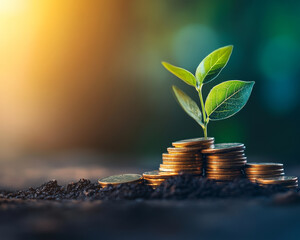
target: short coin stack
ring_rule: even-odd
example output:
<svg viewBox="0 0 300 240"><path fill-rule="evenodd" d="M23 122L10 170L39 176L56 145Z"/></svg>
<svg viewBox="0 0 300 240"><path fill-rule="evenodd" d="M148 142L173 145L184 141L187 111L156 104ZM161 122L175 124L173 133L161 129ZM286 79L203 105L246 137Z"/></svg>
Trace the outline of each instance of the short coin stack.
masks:
<svg viewBox="0 0 300 240"><path fill-rule="evenodd" d="M103 178L98 180L98 182L100 186L105 187L109 185L118 185L124 183L141 183L143 179L143 177L139 174L123 174L119 175L115 175Z"/></svg>
<svg viewBox="0 0 300 240"><path fill-rule="evenodd" d="M202 150L202 153L205 154L206 165L205 168L206 177L210 179L214 179L220 181L229 181L243 176L242 170L246 163L247 159L244 152L245 148L244 144L238 143L222 143L220 144L216 144L211 148Z"/></svg>
<svg viewBox="0 0 300 240"><path fill-rule="evenodd" d="M248 179L252 181L252 182L256 182L257 179L262 178L270 178L284 176L284 171L283 164L279 163L247 163L245 167L245 173Z"/></svg>
<svg viewBox="0 0 300 240"><path fill-rule="evenodd" d="M152 186L150 187L156 188L158 186L167 179L172 176L176 175L177 174L167 173L160 172L157 170L152 171L143 173L143 177L147 185Z"/></svg>
<svg viewBox="0 0 300 240"><path fill-rule="evenodd" d="M289 176L278 176L280 177L264 178L260 178L256 179L256 181L259 185L263 186L270 185L278 185L287 188L298 188L298 179L297 177Z"/></svg>
<svg viewBox="0 0 300 240"><path fill-rule="evenodd" d="M172 143L173 147L168 147L168 153L163 153L162 158L164 162L160 165L159 172L178 174L179 173L186 173L198 175L202 175L203 171L203 158L201 152L203 149L210 148L214 142L214 138L193 138L195 139L190 139L178 141Z"/></svg>

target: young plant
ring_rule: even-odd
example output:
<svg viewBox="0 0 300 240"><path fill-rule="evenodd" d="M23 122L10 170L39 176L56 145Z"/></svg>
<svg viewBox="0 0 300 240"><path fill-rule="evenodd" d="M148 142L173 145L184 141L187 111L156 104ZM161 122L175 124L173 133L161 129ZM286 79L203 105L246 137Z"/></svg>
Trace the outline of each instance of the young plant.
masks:
<svg viewBox="0 0 300 240"><path fill-rule="evenodd" d="M174 92L178 102L185 112L197 122L203 129L204 137L207 137L207 126L210 120L220 120L228 118L240 111L245 105L250 97L254 82L250 82L237 80L230 80L217 85L211 89L204 104L202 92L203 85L215 79L226 65L231 55L233 47L232 45L217 49L204 58L197 67L195 75L188 71L182 68L174 66L166 62L162 62L163 66L169 71L189 85L193 86L198 93L202 111L198 107L197 103L193 101L190 97L176 86L172 86Z"/></svg>

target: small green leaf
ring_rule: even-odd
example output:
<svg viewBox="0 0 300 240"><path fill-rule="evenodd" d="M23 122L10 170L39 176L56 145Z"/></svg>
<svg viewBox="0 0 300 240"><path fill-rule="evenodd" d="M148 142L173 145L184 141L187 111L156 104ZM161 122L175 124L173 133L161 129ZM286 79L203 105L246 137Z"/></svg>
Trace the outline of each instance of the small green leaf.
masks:
<svg viewBox="0 0 300 240"><path fill-rule="evenodd" d="M185 112L197 122L200 126L204 127L204 125L202 121L202 115L200 110L198 106L195 101L192 100L187 94L182 91L177 87L176 86L172 86L173 90L178 101L178 102Z"/></svg>
<svg viewBox="0 0 300 240"><path fill-rule="evenodd" d="M231 55L233 47L234 46L230 45L218 49L214 51L204 58L199 65L196 70L196 74L198 88L200 84L204 84L209 82L211 81L218 76L221 71L226 65Z"/></svg>
<svg viewBox="0 0 300 240"><path fill-rule="evenodd" d="M235 80L231 80L222 83L212 88L206 100L205 105L205 109L208 117L212 120L220 120L225 119L230 117L242 109L245 105L250 97L254 82L250 82Z"/></svg>
<svg viewBox="0 0 300 240"><path fill-rule="evenodd" d="M182 80L186 83L190 85L195 87L196 85L196 79L194 75L190 72L182 68L178 67L177 67L166 62L162 62L162 65L169 71Z"/></svg>

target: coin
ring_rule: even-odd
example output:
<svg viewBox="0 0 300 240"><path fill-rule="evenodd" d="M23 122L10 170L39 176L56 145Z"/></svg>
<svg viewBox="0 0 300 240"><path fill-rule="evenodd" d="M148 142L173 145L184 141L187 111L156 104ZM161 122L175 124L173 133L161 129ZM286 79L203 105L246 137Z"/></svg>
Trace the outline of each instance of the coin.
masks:
<svg viewBox="0 0 300 240"><path fill-rule="evenodd" d="M195 166L197 167L189 168L184 168L186 169L178 168L172 168L160 167L159 170L161 172L172 172L170 171L178 172L182 171L184 172L189 171L193 172L191 171L202 171L202 167L201 167Z"/></svg>
<svg viewBox="0 0 300 240"><path fill-rule="evenodd" d="M156 184L154 183L159 184L163 182L167 180L165 179L160 179L162 180L155 179L157 180L146 180L147 183L152 183Z"/></svg>
<svg viewBox="0 0 300 240"><path fill-rule="evenodd" d="M279 163L247 163L246 168L259 169L263 168L264 169L279 169L283 168L283 164Z"/></svg>
<svg viewBox="0 0 300 240"><path fill-rule="evenodd" d="M154 183L150 183L146 185L156 188L154 187L157 187L161 185L161 183L158 184Z"/></svg>
<svg viewBox="0 0 300 240"><path fill-rule="evenodd" d="M233 160L237 158L244 158L246 157L244 153L243 154L239 153L240 154L230 155L226 155L228 156L219 154L218 155L214 154L215 155L210 155L206 156L206 159L213 159L228 160Z"/></svg>
<svg viewBox="0 0 300 240"><path fill-rule="evenodd" d="M258 175L263 174L261 175L266 174L270 174L283 173L284 171L283 169L273 170L269 171L265 170L256 171L252 170L250 171L246 169L245 168L245 173L248 175Z"/></svg>
<svg viewBox="0 0 300 240"><path fill-rule="evenodd" d="M202 168L202 165L197 165L199 164L195 165L170 165L160 164L161 169L162 168L173 169L191 170Z"/></svg>
<svg viewBox="0 0 300 240"><path fill-rule="evenodd" d="M202 160L202 154L196 153L177 153L173 154L169 153L163 153L162 155L163 159L184 159L182 158L187 159L201 158Z"/></svg>
<svg viewBox="0 0 300 240"><path fill-rule="evenodd" d="M207 168L206 173L215 174L213 173L222 174L240 174L242 173L240 169L234 169L236 170L228 169L221 169L223 170L217 169L208 169Z"/></svg>
<svg viewBox="0 0 300 240"><path fill-rule="evenodd" d="M247 178L268 178L280 176L284 176L286 174L283 172L279 172L281 173L267 174L254 174L252 175L246 174Z"/></svg>
<svg viewBox="0 0 300 240"><path fill-rule="evenodd" d="M157 170L153 170L155 171L151 171L143 173L143 177L146 179L160 179L164 178L165 179L170 177L170 175L167 176L162 174Z"/></svg>
<svg viewBox="0 0 300 240"><path fill-rule="evenodd" d="M278 177L266 178L257 179L258 182L265 184L272 184L289 183L294 183L299 180L298 179L298 178L293 176L282 176Z"/></svg>
<svg viewBox="0 0 300 240"><path fill-rule="evenodd" d="M98 180L98 183L101 185L116 185L124 183L132 183L137 182L141 180L142 180L142 176L139 174L123 174L119 175L115 175L103 178Z"/></svg>
<svg viewBox="0 0 300 240"><path fill-rule="evenodd" d="M224 166L228 167L243 166L247 163L246 162L244 159L244 161L242 160L243 161L229 162L207 162L206 165L208 167L219 167Z"/></svg>
<svg viewBox="0 0 300 240"><path fill-rule="evenodd" d="M233 172L231 173L237 172L241 173L241 169L239 168L235 168L233 169L229 168L225 169L215 168L210 168L205 170L207 171L205 172L212 172L210 173L217 172L221 172L219 173L224 172L229 172L227 173Z"/></svg>
<svg viewBox="0 0 300 240"><path fill-rule="evenodd" d="M232 151L236 150L240 150L245 149L245 148L244 144L240 143L222 143L220 144L216 144L212 147L214 148L204 149L203 148L202 153L208 154L211 153L219 153Z"/></svg>
<svg viewBox="0 0 300 240"><path fill-rule="evenodd" d="M177 176L179 174L177 173L167 172L159 171L159 175L165 177Z"/></svg>
<svg viewBox="0 0 300 240"><path fill-rule="evenodd" d="M184 169L185 170L181 169L170 169L164 168L160 168L158 169L162 172L166 172L181 173L185 173L198 174L202 174L202 168L194 169L190 170Z"/></svg>
<svg viewBox="0 0 300 240"><path fill-rule="evenodd" d="M245 157L240 157L242 158L228 159L206 159L206 162L209 163L221 163L219 164L225 163L223 164L230 163L234 163L232 164L239 162L246 162L247 158Z"/></svg>
<svg viewBox="0 0 300 240"><path fill-rule="evenodd" d="M181 162L194 161L203 161L203 159L201 158L195 158L197 157L191 158L184 158L186 157L178 158L180 157L175 158L163 157L162 160L167 161Z"/></svg>
<svg viewBox="0 0 300 240"><path fill-rule="evenodd" d="M203 162L201 161L195 161L197 160L193 161L175 161L163 160L163 164L170 165L189 165L198 164L202 165Z"/></svg>
<svg viewBox="0 0 300 240"><path fill-rule="evenodd" d="M276 173L278 174L266 175L250 175L252 176L247 175L247 178L250 179L263 179L277 177L281 177L285 175L285 173Z"/></svg>
<svg viewBox="0 0 300 240"><path fill-rule="evenodd" d="M240 155L245 156L245 151L243 150L238 150L236 151L232 151L220 153L215 153L205 154L207 158L214 157L229 158L233 157L231 156L236 156Z"/></svg>
<svg viewBox="0 0 300 240"><path fill-rule="evenodd" d="M209 144L209 145L214 142L214 138L210 137L204 138L206 137L203 137L199 138L195 138L182 140L174 142L171 144L175 147L187 147L197 145L205 145Z"/></svg>
<svg viewBox="0 0 300 240"><path fill-rule="evenodd" d="M167 151L172 154L173 152L173 154L188 153L200 153L200 149L196 147L184 148L170 147L166 149L168 150Z"/></svg>

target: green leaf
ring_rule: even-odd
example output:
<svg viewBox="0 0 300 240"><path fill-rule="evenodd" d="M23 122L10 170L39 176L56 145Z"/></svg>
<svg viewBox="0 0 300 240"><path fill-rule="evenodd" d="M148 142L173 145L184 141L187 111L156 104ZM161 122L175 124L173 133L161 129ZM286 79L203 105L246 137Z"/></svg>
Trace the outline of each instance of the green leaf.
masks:
<svg viewBox="0 0 300 240"><path fill-rule="evenodd" d="M220 120L225 119L230 117L242 109L245 105L250 97L254 82L250 82L235 80L231 80L222 83L212 88L206 100L205 105L205 109L208 117L212 120Z"/></svg>
<svg viewBox="0 0 300 240"><path fill-rule="evenodd" d="M226 65L231 55L233 47L234 46L230 45L218 49L209 54L208 56L203 59L199 65L196 70L196 75L198 87L202 84L208 83L218 76L221 71Z"/></svg>
<svg viewBox="0 0 300 240"><path fill-rule="evenodd" d="M177 67L166 62L162 62L162 65L169 71L182 80L186 83L190 85L195 87L196 85L196 79L194 75L190 72L182 68L178 67Z"/></svg>
<svg viewBox="0 0 300 240"><path fill-rule="evenodd" d="M176 86L172 86L174 92L179 104L187 114L195 120L200 126L204 127L204 125L202 121L202 115L200 110L198 106L195 101L194 101L185 93L177 87Z"/></svg>

